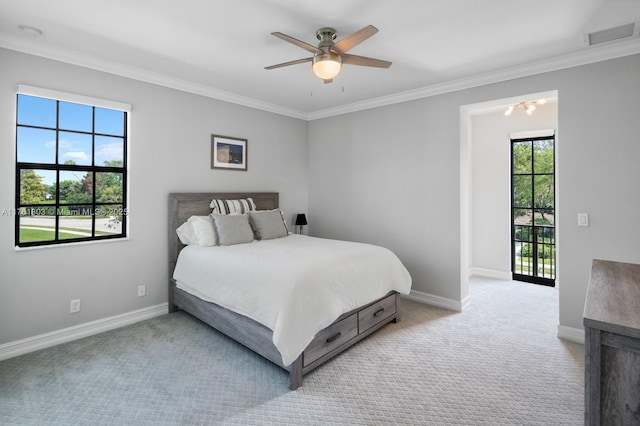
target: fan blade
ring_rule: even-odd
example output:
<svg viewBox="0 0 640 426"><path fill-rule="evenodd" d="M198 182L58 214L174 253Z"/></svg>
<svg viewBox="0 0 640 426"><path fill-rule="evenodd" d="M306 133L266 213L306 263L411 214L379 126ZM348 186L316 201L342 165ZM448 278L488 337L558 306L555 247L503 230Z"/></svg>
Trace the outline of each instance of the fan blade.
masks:
<svg viewBox="0 0 640 426"><path fill-rule="evenodd" d="M304 59L300 59L283 63L265 67L265 69L269 70L282 67L304 63L309 62L311 62L313 58L302 58Z"/></svg>
<svg viewBox="0 0 640 426"><path fill-rule="evenodd" d="M342 59L342 63L345 64L364 66L384 68L389 68L393 63L388 61L356 55L346 54L341 55Z"/></svg>
<svg viewBox="0 0 640 426"><path fill-rule="evenodd" d="M312 53L322 53L324 52L317 47L287 35L280 32L272 32L271 34L283 40L291 43L308 51Z"/></svg>
<svg viewBox="0 0 640 426"><path fill-rule="evenodd" d="M370 25L348 36L341 40L331 48L334 49L340 54L345 53L365 40L377 33L378 29L372 25Z"/></svg>

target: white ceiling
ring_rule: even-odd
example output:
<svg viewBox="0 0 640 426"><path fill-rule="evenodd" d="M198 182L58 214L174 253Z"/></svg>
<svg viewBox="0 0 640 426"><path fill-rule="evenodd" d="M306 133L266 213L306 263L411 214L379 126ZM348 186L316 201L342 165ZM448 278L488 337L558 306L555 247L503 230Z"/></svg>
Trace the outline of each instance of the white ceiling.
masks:
<svg viewBox="0 0 640 426"><path fill-rule="evenodd" d="M412 0L334 0L312 1L273 0L0 0L0 46L85 66L284 114L308 119L431 94L640 52L640 38L635 37L588 48L583 39L585 33L640 20L640 0ZM269 35L276 30L316 46L315 30L329 25L338 31L338 40L370 24L380 31L348 53L393 61L391 68L383 69L346 65L334 83L326 84L313 75L309 63L266 71L265 66L311 56L309 52ZM18 29L20 25L38 28L43 34L35 38Z"/></svg>

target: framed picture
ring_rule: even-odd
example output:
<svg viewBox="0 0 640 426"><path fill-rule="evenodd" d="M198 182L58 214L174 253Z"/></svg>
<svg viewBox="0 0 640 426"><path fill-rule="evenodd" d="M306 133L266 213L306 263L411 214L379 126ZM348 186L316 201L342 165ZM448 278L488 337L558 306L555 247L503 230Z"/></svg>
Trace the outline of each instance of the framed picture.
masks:
<svg viewBox="0 0 640 426"><path fill-rule="evenodd" d="M211 135L211 169L247 170L247 147L248 141L245 139L216 135Z"/></svg>

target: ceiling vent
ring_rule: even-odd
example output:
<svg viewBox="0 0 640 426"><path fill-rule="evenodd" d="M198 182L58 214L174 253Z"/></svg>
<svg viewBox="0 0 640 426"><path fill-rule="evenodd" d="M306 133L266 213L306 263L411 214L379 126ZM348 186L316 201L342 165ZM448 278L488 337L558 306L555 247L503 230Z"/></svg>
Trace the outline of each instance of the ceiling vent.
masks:
<svg viewBox="0 0 640 426"><path fill-rule="evenodd" d="M587 46L592 46L596 45L638 36L638 22L633 22L602 30L584 34L584 41Z"/></svg>

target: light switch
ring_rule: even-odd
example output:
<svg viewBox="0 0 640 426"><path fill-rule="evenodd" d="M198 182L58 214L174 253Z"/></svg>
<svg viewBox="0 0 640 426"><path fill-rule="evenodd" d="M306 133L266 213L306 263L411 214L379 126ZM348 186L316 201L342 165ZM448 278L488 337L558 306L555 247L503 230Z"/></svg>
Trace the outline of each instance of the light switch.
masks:
<svg viewBox="0 0 640 426"><path fill-rule="evenodd" d="M588 213L578 213L578 226L587 227L589 226L589 220Z"/></svg>

